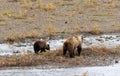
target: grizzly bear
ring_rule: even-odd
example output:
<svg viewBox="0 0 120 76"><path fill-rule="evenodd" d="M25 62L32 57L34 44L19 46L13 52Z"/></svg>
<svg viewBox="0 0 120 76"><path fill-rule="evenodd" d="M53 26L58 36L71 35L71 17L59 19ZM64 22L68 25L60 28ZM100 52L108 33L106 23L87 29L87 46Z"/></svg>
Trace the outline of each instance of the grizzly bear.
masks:
<svg viewBox="0 0 120 76"><path fill-rule="evenodd" d="M74 56L74 51L77 50L78 54L79 57L82 49L82 44L83 38L80 36L75 36L70 38L69 38L64 42L63 47L63 53L64 57L67 51L69 52L69 55L72 59Z"/></svg>
<svg viewBox="0 0 120 76"><path fill-rule="evenodd" d="M46 50L50 50L50 47L48 43L47 45L47 42L43 40L39 40L41 41L36 41L34 44L34 51L37 55L39 51L41 52L45 52Z"/></svg>

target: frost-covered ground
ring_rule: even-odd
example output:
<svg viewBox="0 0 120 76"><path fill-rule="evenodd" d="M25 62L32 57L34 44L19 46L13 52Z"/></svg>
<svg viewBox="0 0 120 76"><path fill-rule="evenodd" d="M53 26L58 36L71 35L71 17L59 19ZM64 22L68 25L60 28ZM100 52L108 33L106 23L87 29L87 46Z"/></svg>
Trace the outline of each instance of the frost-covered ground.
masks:
<svg viewBox="0 0 120 76"><path fill-rule="evenodd" d="M96 35L90 36L86 36L83 41L84 41L83 44L83 48L94 46L105 46L109 48L116 47L118 45L120 45L120 34L106 34L108 35L104 35L94 36ZM15 54L13 55L18 54L22 54L31 53L35 52L33 50L33 46L34 42L31 41L27 42L27 41L24 43L18 42L20 43L6 44L7 43L0 44L0 55L11 55ZM50 40L48 41L50 45L51 50L54 50L62 47L63 43L65 40L66 39L58 39L54 40Z"/></svg>
<svg viewBox="0 0 120 76"><path fill-rule="evenodd" d="M0 70L0 76L120 76L120 65L119 63L117 64L108 66L100 67L99 66L93 67L81 67L65 68L54 68L50 67L52 68L48 68L46 67L47 68L35 67L21 68L17 68L7 69L3 70L5 69Z"/></svg>
<svg viewBox="0 0 120 76"><path fill-rule="evenodd" d="M31 67L13 68L15 67L11 68L1 68L0 72L0 76L120 76L120 63L118 63L113 65L107 66L103 66L87 67L77 67L63 68L53 67L49 67L47 66L42 68L41 66ZM114 35L109 35L93 36L89 36L84 38L84 41L83 48L88 47L95 46L93 45L98 46L103 45L110 48L113 47L117 47L115 46L120 45L120 34L112 34ZM33 53L33 44L34 42L29 43L25 42L27 43L15 43L11 45L9 44L0 44L0 55L5 55L10 54L8 55L18 54ZM62 45L65 40L66 39L61 39L57 40L50 40L49 42L52 50L62 47Z"/></svg>

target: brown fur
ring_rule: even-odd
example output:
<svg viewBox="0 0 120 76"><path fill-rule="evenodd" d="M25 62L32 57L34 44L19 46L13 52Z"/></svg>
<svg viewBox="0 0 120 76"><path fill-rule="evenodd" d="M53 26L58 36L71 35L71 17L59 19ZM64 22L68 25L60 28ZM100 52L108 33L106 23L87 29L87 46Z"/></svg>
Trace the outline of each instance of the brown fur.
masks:
<svg viewBox="0 0 120 76"><path fill-rule="evenodd" d="M34 52L37 53L40 51L41 52L45 52L46 50L50 50L50 47L48 43L47 45L47 42L43 40L39 40L41 41L36 41L34 44Z"/></svg>
<svg viewBox="0 0 120 76"><path fill-rule="evenodd" d="M82 37L80 36L75 36L71 38L69 38L64 42L63 47L63 55L65 55L68 50L70 57L74 57L74 52L77 48L78 54L79 57L82 49Z"/></svg>

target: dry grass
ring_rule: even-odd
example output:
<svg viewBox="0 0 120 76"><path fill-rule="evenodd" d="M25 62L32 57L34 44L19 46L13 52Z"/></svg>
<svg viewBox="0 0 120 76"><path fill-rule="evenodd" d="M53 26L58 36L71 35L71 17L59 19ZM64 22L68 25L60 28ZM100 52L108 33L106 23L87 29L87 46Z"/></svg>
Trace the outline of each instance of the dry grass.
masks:
<svg viewBox="0 0 120 76"><path fill-rule="evenodd" d="M112 12L108 12L106 13L97 13L92 16L114 16L116 15Z"/></svg>
<svg viewBox="0 0 120 76"><path fill-rule="evenodd" d="M54 4L50 2L51 3L45 4L43 0L37 0L37 1L33 3L31 1L28 5L25 0L23 3L29 7L30 7L29 4L33 4L31 6L32 9L35 5L36 8L48 11L51 10L55 10L56 8Z"/></svg>
<svg viewBox="0 0 120 76"><path fill-rule="evenodd" d="M91 50L97 53L104 54L117 53L120 51L118 49L120 48L114 48L114 50L110 48L107 48L103 45L99 46L93 46L92 45Z"/></svg>
<svg viewBox="0 0 120 76"><path fill-rule="evenodd" d="M88 76L88 72L84 72L82 76Z"/></svg>
<svg viewBox="0 0 120 76"><path fill-rule="evenodd" d="M62 1L60 2L56 2L56 4L63 6L68 5L66 6L70 5L73 5L77 3L74 1Z"/></svg>
<svg viewBox="0 0 120 76"><path fill-rule="evenodd" d="M47 11L50 10L55 10L56 7L52 4L54 3L50 3L46 5L44 9Z"/></svg>
<svg viewBox="0 0 120 76"><path fill-rule="evenodd" d="M37 8L44 9L45 4L44 4L43 0L38 0L36 6Z"/></svg>
<svg viewBox="0 0 120 76"><path fill-rule="evenodd" d="M94 35L99 34L101 33L100 30L98 23L95 23L93 26L91 31L89 32L92 34L96 34Z"/></svg>
<svg viewBox="0 0 120 76"><path fill-rule="evenodd" d="M14 41L23 39L28 38L35 38L39 36L37 31L35 30L30 31L32 32L27 32L23 30L23 32L21 33L17 33L19 32L14 31L4 38L5 41L9 41L13 42Z"/></svg>
<svg viewBox="0 0 120 76"><path fill-rule="evenodd" d="M8 2L18 2L18 0L8 0Z"/></svg>
<svg viewBox="0 0 120 76"><path fill-rule="evenodd" d="M57 28L51 24L47 24L49 25L43 26L44 32L43 33L47 35L51 35L56 36L57 32Z"/></svg>
<svg viewBox="0 0 120 76"><path fill-rule="evenodd" d="M0 17L0 22L5 21L7 19L1 18Z"/></svg>
<svg viewBox="0 0 120 76"><path fill-rule="evenodd" d="M8 18L21 19L26 19L26 17L28 13L28 11L27 10L21 11L16 12L16 13L12 11L14 10L6 10L2 12L1 13L1 14L7 16Z"/></svg>
<svg viewBox="0 0 120 76"><path fill-rule="evenodd" d="M93 22L98 22L100 26L101 30L99 30L106 33L113 32L119 32L119 10L120 5L119 4L119 0L107 0L103 1L97 0L75 0L46 0L48 1L44 0L5 0L2 2L1 0L0 11L0 26L2 26L1 31L1 32L5 32L5 34L1 34L0 39L0 40L4 40L2 39L9 34L9 33L2 29L7 29L10 31L14 29L18 31L17 29L21 30L24 25L25 27L26 28L28 27L26 26L30 26L30 29L29 29L25 29L28 31L33 29L31 27L35 27L33 26L36 25L40 28L42 27L42 25L50 24L54 24L55 30L53 27L53 31L49 32L44 32L43 34L44 29L38 29L36 30L41 32L38 33L43 37L45 33L50 34L56 34L56 30L58 32L65 33L63 34L72 32L76 33L77 29L76 28L77 26L81 27L79 31L78 29L78 32L89 33L98 34L99 28L99 26L94 25ZM11 40L10 39L14 40L14 37L10 36L12 37L8 37L7 40ZM112 24L111 21L113 21L118 22L118 23ZM93 26L93 28L89 28L92 24ZM49 26L44 26L47 28L48 27L49 29ZM3 25L7 25L6 27L4 26L3 28ZM1 4L4 2L6 4ZM88 20L92 18L94 19L90 20ZM13 29L9 29L7 28L13 28ZM28 37L31 36L30 34ZM64 22L68 21L67 22L67 23ZM33 17L34 14L34 19ZM113 25L114 27L111 26ZM44 30L47 31L46 29ZM20 30L19 32L21 32ZM15 9L17 10L14 10ZM95 9L97 10L94 10Z"/></svg>
<svg viewBox="0 0 120 76"><path fill-rule="evenodd" d="M13 12L12 10L6 10L2 12L0 13L7 16L7 17L11 17Z"/></svg>
<svg viewBox="0 0 120 76"><path fill-rule="evenodd" d="M32 10L33 4L31 0L22 0L21 6L27 8L31 8Z"/></svg>
<svg viewBox="0 0 120 76"><path fill-rule="evenodd" d="M117 2L116 4L115 0L110 0L110 2L109 0L105 6L110 9L110 8L114 8L117 7Z"/></svg>
<svg viewBox="0 0 120 76"><path fill-rule="evenodd" d="M95 8L97 5L97 0L87 0L85 1L84 2L84 6L90 8Z"/></svg>
<svg viewBox="0 0 120 76"><path fill-rule="evenodd" d="M28 11L26 10L22 11L20 11L16 14L14 14L13 13L12 18L17 19L26 19L26 17L28 13Z"/></svg>
<svg viewBox="0 0 120 76"><path fill-rule="evenodd" d="M10 36L5 37L4 40L7 41L15 41L16 37L15 37L13 32L8 35Z"/></svg>
<svg viewBox="0 0 120 76"><path fill-rule="evenodd" d="M77 56L74 58L69 58L68 52L66 57L65 58L62 54L62 49L61 49L54 51L49 51L42 53L37 54L39 55L33 54L28 54L13 56L1 56L0 59L0 67L17 66L28 66L43 65L51 65L66 66L64 67L71 66L85 66L85 65L87 66L89 62L89 65L98 64L101 62L102 62L102 60L107 59L107 55L109 59L109 57L115 55L113 56L118 56L118 55L120 52L119 53L119 48L113 48L109 49L105 47L101 46L103 47L99 47L93 46L95 47L83 49L82 53L80 57L78 56ZM100 62L96 62L96 60L99 60ZM84 73L85 76L88 73ZM86 61L90 61L88 62L86 64ZM115 51L117 52L112 52ZM93 59L94 57L94 61ZM76 53L77 55L77 52ZM105 65L105 62L104 63Z"/></svg>

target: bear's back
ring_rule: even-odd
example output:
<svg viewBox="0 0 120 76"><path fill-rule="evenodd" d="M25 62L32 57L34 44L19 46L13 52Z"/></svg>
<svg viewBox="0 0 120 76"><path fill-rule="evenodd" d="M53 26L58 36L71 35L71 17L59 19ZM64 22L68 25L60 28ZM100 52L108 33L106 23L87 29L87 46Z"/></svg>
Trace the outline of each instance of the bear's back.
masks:
<svg viewBox="0 0 120 76"><path fill-rule="evenodd" d="M34 45L37 46L41 47L42 48L46 46L46 41L40 40L41 41L36 41Z"/></svg>

